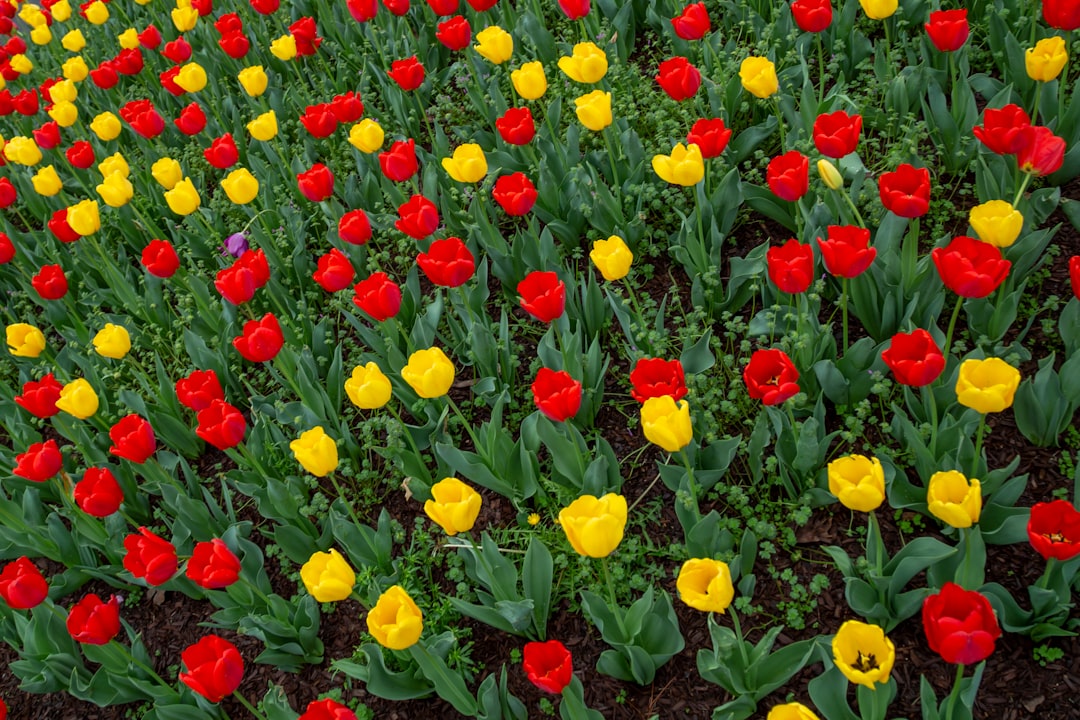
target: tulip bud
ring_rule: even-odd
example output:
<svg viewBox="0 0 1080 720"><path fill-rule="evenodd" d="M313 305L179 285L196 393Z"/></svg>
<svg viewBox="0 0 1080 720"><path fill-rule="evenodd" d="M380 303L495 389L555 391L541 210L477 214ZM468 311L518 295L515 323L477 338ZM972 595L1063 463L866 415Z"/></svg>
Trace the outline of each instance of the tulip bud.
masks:
<svg viewBox="0 0 1080 720"><path fill-rule="evenodd" d="M969 479L957 471L936 472L930 479L928 485L927 500L930 512L941 521L955 528L967 528L978 522L982 507L981 486L979 480L974 478Z"/></svg>
<svg viewBox="0 0 1080 720"><path fill-rule="evenodd" d="M301 434L300 438L293 440L290 444L290 449L299 463L309 472L318 477L323 477L334 471L338 464L338 455L336 445L333 439L329 437L321 426L316 427Z"/></svg>
<svg viewBox="0 0 1080 720"><path fill-rule="evenodd" d="M820 159L817 163L817 168L819 175L828 188L832 190L842 190L844 186L844 179L842 175L833 163L826 159Z"/></svg>

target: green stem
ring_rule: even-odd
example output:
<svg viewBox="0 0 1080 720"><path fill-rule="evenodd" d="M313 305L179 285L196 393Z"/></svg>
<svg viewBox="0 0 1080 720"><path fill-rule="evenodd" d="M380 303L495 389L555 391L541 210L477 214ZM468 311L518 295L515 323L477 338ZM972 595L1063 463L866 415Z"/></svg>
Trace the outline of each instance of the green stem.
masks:
<svg viewBox="0 0 1080 720"><path fill-rule="evenodd" d="M883 23L885 42L885 57L887 68L887 74L886 76L887 82L891 81L893 73L891 54L891 41L890 18L886 18L882 21Z"/></svg>
<svg viewBox="0 0 1080 720"><path fill-rule="evenodd" d="M979 466L979 462L986 423L986 415L981 413L979 424L976 435L975 449L971 471L968 477L976 477L977 471Z"/></svg>
<svg viewBox="0 0 1080 720"><path fill-rule="evenodd" d="M160 684L164 687L171 691L172 695L179 696L179 694L173 685L167 682L152 668L135 657L134 655L127 647L113 639L109 641L109 646L117 649L134 665L138 667L148 674Z"/></svg>
<svg viewBox="0 0 1080 720"><path fill-rule="evenodd" d="M392 405L388 404L385 407L401 426L407 442L414 454L420 462L421 466L425 469L427 483L430 485L433 479L424 462L421 452L401 416Z"/></svg>
<svg viewBox="0 0 1080 720"><path fill-rule="evenodd" d="M731 618L740 654L744 669L748 669L750 664L746 647L746 641L743 633L738 615L733 604L728 607L728 613Z"/></svg>
<svg viewBox="0 0 1080 720"><path fill-rule="evenodd" d="M611 170L613 183L617 192L621 191L621 185L618 174L615 154L610 139L610 126L603 128L602 134L609 159Z"/></svg>
<svg viewBox="0 0 1080 720"><path fill-rule="evenodd" d="M1013 207L1017 208L1025 190L1030 182L1032 177L1031 173L1024 172L1020 187L1019 187L1012 203Z"/></svg>
<svg viewBox="0 0 1080 720"><path fill-rule="evenodd" d="M783 154L785 150L786 142L784 126L784 118L781 110L778 98L774 97L773 102L774 109L778 122L778 128L780 140L780 153Z"/></svg>
<svg viewBox="0 0 1080 720"><path fill-rule="evenodd" d="M875 511L871 510L868 514L868 520L869 530L867 539L868 555L870 554L870 544L875 543L873 562L876 577L880 577L882 573L882 558L884 545L880 530L880 526Z"/></svg>
<svg viewBox="0 0 1080 720"><path fill-rule="evenodd" d="M334 472L330 472L328 476L338 496L346 506L348 513L354 524L358 527L362 527L362 524L357 515L352 504L346 496L339 483Z"/></svg>
<svg viewBox="0 0 1080 720"><path fill-rule="evenodd" d="M943 720L951 720L954 716L955 708L960 695L961 685L965 669L965 665L961 663L957 665L957 670L952 690L950 694L949 700L946 712Z"/></svg>
<svg viewBox="0 0 1080 720"><path fill-rule="evenodd" d="M486 459L486 454L483 447L473 429L470 423L466 418L459 407L448 393L445 397L451 409L462 423L465 429L473 443L475 452L482 457Z"/></svg>
<svg viewBox="0 0 1080 720"><path fill-rule="evenodd" d="M1039 111L1042 91L1044 83L1042 82L1037 82L1034 101L1033 110L1031 116L1033 122L1037 123L1038 121Z"/></svg>
<svg viewBox="0 0 1080 720"><path fill-rule="evenodd" d="M855 218L858 222L860 227L866 228L866 225L857 207L847 191L843 190L841 194L854 213Z"/></svg>
<svg viewBox="0 0 1080 720"><path fill-rule="evenodd" d="M824 99L824 88L826 73L825 68L823 48L822 33L816 33L816 40L819 69L819 104L823 103Z"/></svg>
<svg viewBox="0 0 1080 720"><path fill-rule="evenodd" d="M686 470L688 478L688 486L696 516L700 517L700 512L694 471L685 448L679 451L679 455Z"/></svg>
<svg viewBox="0 0 1080 720"><path fill-rule="evenodd" d="M1049 586L1051 577L1055 569L1058 562L1056 558L1052 557L1047 559L1047 563L1043 573L1035 584L1035 586L1041 589L1045 589Z"/></svg>
<svg viewBox="0 0 1080 720"><path fill-rule="evenodd" d="M923 391L927 398L926 403L929 407L930 411L931 430L930 447L931 454L936 460L936 445L938 433L938 410L936 401L936 397L931 387L928 385L923 387Z"/></svg>
<svg viewBox="0 0 1080 720"><path fill-rule="evenodd" d="M843 355L846 356L849 348L849 331L848 308L848 300L849 278L843 277L841 282L842 286L841 300L842 318Z"/></svg>
<svg viewBox="0 0 1080 720"><path fill-rule="evenodd" d="M943 350L943 354L947 362L952 345L952 340L957 320L959 316L964 297L958 295L957 300L947 330L945 346Z"/></svg>
<svg viewBox="0 0 1080 720"><path fill-rule="evenodd" d="M610 608L616 620L621 637L625 643L630 643L632 639L629 635L625 627L622 611L617 602L614 585L610 572L607 557L601 558L601 564L609 596Z"/></svg>
<svg viewBox="0 0 1080 720"><path fill-rule="evenodd" d="M248 710L251 715L259 720L266 720L265 716L261 713L248 701L246 697L237 691L234 691L233 695L240 703L243 706Z"/></svg>

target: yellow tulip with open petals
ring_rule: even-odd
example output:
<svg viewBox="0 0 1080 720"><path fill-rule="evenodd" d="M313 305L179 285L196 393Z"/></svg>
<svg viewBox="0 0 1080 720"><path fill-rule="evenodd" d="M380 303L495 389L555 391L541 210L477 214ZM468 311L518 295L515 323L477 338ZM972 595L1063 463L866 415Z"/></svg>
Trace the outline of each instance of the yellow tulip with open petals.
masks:
<svg viewBox="0 0 1080 720"><path fill-rule="evenodd" d="M482 498L474 489L459 479L450 477L442 480L431 487L432 498L424 503L424 513L450 536L471 530L475 523L482 505Z"/></svg>
<svg viewBox="0 0 1080 720"><path fill-rule="evenodd" d="M301 434L299 438L290 442L290 449L301 466L310 473L318 477L324 477L336 469L339 459L335 441L329 436L321 426L317 426Z"/></svg>
<svg viewBox="0 0 1080 720"><path fill-rule="evenodd" d="M604 51L591 42L577 43L573 48L572 55L560 57L558 64L559 69L572 80L579 83L592 84L598 82L605 76L608 69L608 60Z"/></svg>
<svg viewBox="0 0 1080 720"><path fill-rule="evenodd" d="M993 200L971 208L969 215L969 222L980 240L1000 248L1011 246L1019 236L1024 223L1024 217L1012 204L1004 200Z"/></svg>
<svg viewBox="0 0 1080 720"><path fill-rule="evenodd" d="M366 621L369 633L383 646L393 650L404 650L415 644L419 639L423 629L423 617L422 612L403 587L396 584L381 594L376 604L369 612Z"/></svg>
<svg viewBox="0 0 1080 720"><path fill-rule="evenodd" d="M883 467L878 459L856 454L834 459L828 466L828 477L829 491L838 498L842 504L850 509L862 512L869 512L879 507L885 498L885 481Z"/></svg>
<svg viewBox="0 0 1080 720"><path fill-rule="evenodd" d="M597 558L607 557L617 548L623 537L628 513L625 496L609 493L600 498L590 495L583 495L560 511L558 520L574 550L582 555Z"/></svg>
<svg viewBox="0 0 1080 720"><path fill-rule="evenodd" d="M850 682L875 690L875 684L887 684L895 659L895 648L880 626L850 620L843 623L834 637L832 644L835 665Z"/></svg>
<svg viewBox="0 0 1080 720"><path fill-rule="evenodd" d="M680 569L676 584L680 599L689 606L703 612L712 612L725 613L734 598L734 589L729 566L723 562L709 558L693 558L684 562Z"/></svg>
<svg viewBox="0 0 1080 720"><path fill-rule="evenodd" d="M442 166L455 181L465 183L475 183L484 179L488 169L485 153L478 144L470 143L457 146L451 158L443 158L441 162Z"/></svg>
<svg viewBox="0 0 1080 720"><path fill-rule="evenodd" d="M983 414L1003 411L1011 406L1021 378L1018 370L999 358L990 358L985 360L969 359L961 364L955 389L959 403Z"/></svg>
<svg viewBox="0 0 1080 720"><path fill-rule="evenodd" d="M392 386L390 381L375 362L369 362L365 365L355 367L350 378L344 382L344 388L351 402L361 409L377 409L382 407L390 400L392 393Z"/></svg>
<svg viewBox="0 0 1080 720"><path fill-rule="evenodd" d="M513 50L513 39L512 35L499 26L489 26L476 34L477 44L473 46L477 53L494 64L499 65L506 61L511 57Z"/></svg>
<svg viewBox="0 0 1080 720"><path fill-rule="evenodd" d="M652 159L652 166L655 173L666 182L683 186L691 186L703 181L705 169L703 157L699 146L692 143L686 146L679 142L673 149L671 155L656 154Z"/></svg>
<svg viewBox="0 0 1080 720"><path fill-rule="evenodd" d="M247 168L240 168L234 170L221 181L221 186L232 203L242 205L249 203L258 195L260 184Z"/></svg>
<svg viewBox="0 0 1080 720"><path fill-rule="evenodd" d="M37 358L46 347L46 340L41 330L34 326L24 323L17 323L6 326L6 343L11 354L18 357Z"/></svg>
<svg viewBox="0 0 1080 720"><path fill-rule="evenodd" d="M611 93L597 90L575 99L576 113L579 120L585 127L593 131L598 132L609 126L613 120L611 106Z"/></svg>

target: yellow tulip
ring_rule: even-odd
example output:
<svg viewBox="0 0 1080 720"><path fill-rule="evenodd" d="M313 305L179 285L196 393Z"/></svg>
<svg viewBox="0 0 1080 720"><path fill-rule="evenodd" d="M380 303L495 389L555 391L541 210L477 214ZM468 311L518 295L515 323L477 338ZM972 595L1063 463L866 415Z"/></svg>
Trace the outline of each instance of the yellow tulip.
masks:
<svg viewBox="0 0 1080 720"><path fill-rule="evenodd" d="M455 478L445 478L431 487L433 499L425 501L424 510L430 519L442 528L447 535L453 536L460 532L467 532L474 526L482 504L481 496L470 486Z"/></svg>
<svg viewBox="0 0 1080 720"><path fill-rule="evenodd" d="M698 145L692 143L686 147L680 143L675 145L670 156L659 154L653 156L652 161L653 170L660 178L666 182L683 186L691 186L703 181L705 169L702 154Z"/></svg>
<svg viewBox="0 0 1080 720"><path fill-rule="evenodd" d="M256 97L261 96L267 88L268 84L268 76L262 66L250 66L240 71L238 75L238 79L244 90L249 96Z"/></svg>
<svg viewBox="0 0 1080 720"><path fill-rule="evenodd" d="M441 164L454 181L465 183L475 183L481 181L486 175L488 167L484 152L478 144L469 143L458 146L455 150L451 158L443 158Z"/></svg>
<svg viewBox="0 0 1080 720"><path fill-rule="evenodd" d="M1048 82L1056 79L1064 67L1068 59L1068 55L1064 39L1056 35L1041 40L1032 48L1028 49L1025 54L1025 65L1028 76L1035 81Z"/></svg>
<svg viewBox="0 0 1080 720"><path fill-rule="evenodd" d="M31 41L36 45L42 46L48 44L52 39L52 33L47 25L41 25L32 29L30 33Z"/></svg>
<svg viewBox="0 0 1080 720"><path fill-rule="evenodd" d="M941 521L955 528L967 528L978 522L982 507L981 485L979 480L974 478L969 479L957 471L936 472L929 480L927 498L930 512Z"/></svg>
<svg viewBox="0 0 1080 720"><path fill-rule="evenodd" d="M895 647L880 627L852 620L843 623L832 640L832 646L835 664L850 682L863 685L874 691L876 683L884 684L888 682L895 659Z"/></svg>
<svg viewBox="0 0 1080 720"><path fill-rule="evenodd" d="M189 6L187 7L180 7L174 8L171 12L171 18L175 27L179 33L184 33L194 29L199 17L197 10Z"/></svg>
<svg viewBox="0 0 1080 720"><path fill-rule="evenodd" d="M734 597L734 589L729 566L723 562L707 558L693 558L684 562L680 569L676 584L680 599L689 606L699 611L725 613Z"/></svg>
<svg viewBox="0 0 1080 720"><path fill-rule="evenodd" d="M188 215L195 211L201 204L201 199L190 178L186 177L165 193L164 196L168 205L173 212L180 215Z"/></svg>
<svg viewBox="0 0 1080 720"><path fill-rule="evenodd" d="M669 395L650 398L642 405L640 411L642 427L646 438L666 451L672 453L680 451L691 442L693 435L689 405L684 399L677 402Z"/></svg>
<svg viewBox="0 0 1080 720"><path fill-rule="evenodd" d="M54 21L61 22L66 22L71 16L71 7L68 0L61 0L52 5L51 12Z"/></svg>
<svg viewBox="0 0 1080 720"><path fill-rule="evenodd" d="M40 195L49 197L58 194L63 186L62 182L54 167L55 166L49 165L38 170L32 177L32 183L35 191Z"/></svg>
<svg viewBox="0 0 1080 720"><path fill-rule="evenodd" d="M612 124L611 97L611 92L597 90L575 99L576 111L579 121L587 128L594 131L600 131Z"/></svg>
<svg viewBox="0 0 1080 720"><path fill-rule="evenodd" d="M240 168L233 171L221 181L221 186L232 203L242 205L251 202L257 195L259 191L259 182L247 168Z"/></svg>
<svg viewBox="0 0 1080 720"><path fill-rule="evenodd" d="M272 54L279 59L283 61L288 61L294 59L297 53L295 37L290 34L279 37L272 42L270 49Z"/></svg>
<svg viewBox="0 0 1080 720"><path fill-rule="evenodd" d="M50 117L61 127L70 127L78 120L78 108L73 102L65 101L55 102L47 112Z"/></svg>
<svg viewBox="0 0 1080 720"><path fill-rule="evenodd" d="M590 253L590 259L599 270L604 279L610 282L620 280L628 274L634 258L633 253L622 238L614 234L605 240L595 240Z"/></svg>
<svg viewBox="0 0 1080 720"><path fill-rule="evenodd" d="M121 152L117 152L106 158L102 162L98 164L98 170L104 177L117 173L129 178L130 173L130 167L126 160Z"/></svg>
<svg viewBox="0 0 1080 720"><path fill-rule="evenodd" d="M93 337L93 344L97 354L107 358L116 359L121 359L127 355L131 348L130 334L123 326L108 323Z"/></svg>
<svg viewBox="0 0 1080 720"><path fill-rule="evenodd" d="M857 454L841 457L828 464L828 475L829 491L839 499L842 504L850 509L862 512L869 512L879 507L885 498L885 484L884 473L881 463L876 457L872 458Z"/></svg>
<svg viewBox="0 0 1080 720"><path fill-rule="evenodd" d="M489 26L476 34L477 44L473 47L480 55L494 64L501 64L511 57L513 50L513 39L511 35L499 26Z"/></svg>
<svg viewBox="0 0 1080 720"><path fill-rule="evenodd" d="M106 111L96 116L91 122L90 127L101 141L106 141L113 140L120 134L121 126L119 118L111 112Z"/></svg>
<svg viewBox="0 0 1080 720"><path fill-rule="evenodd" d="M3 151L6 159L16 164L27 166L33 166L40 162L42 158L41 150L33 139L25 136L17 136L11 138L4 146Z"/></svg>
<svg viewBox="0 0 1080 720"><path fill-rule="evenodd" d="M818 716L807 707L799 702L793 702L775 706L769 711L766 720L819 720Z"/></svg>
<svg viewBox="0 0 1080 720"><path fill-rule="evenodd" d="M390 381L375 362L369 362L365 365L355 367L350 378L344 383L344 388L351 402L361 409L377 409L382 407L390 400L392 393L392 386Z"/></svg>
<svg viewBox="0 0 1080 720"><path fill-rule="evenodd" d="M57 408L79 419L87 419L96 413L99 407L99 399L89 382L83 378L79 378L64 385L60 393L60 397L55 404Z"/></svg>
<svg viewBox="0 0 1080 720"><path fill-rule="evenodd" d="M366 118L356 124L350 129L349 142L360 151L366 153L372 153L381 149L385 136L383 129L374 119Z"/></svg>
<svg viewBox="0 0 1080 720"><path fill-rule="evenodd" d="M572 80L576 82L590 84L598 82L604 77L608 69L607 54L592 42L584 42L575 45L571 56L560 57L558 64L559 69Z"/></svg>
<svg viewBox="0 0 1080 720"><path fill-rule="evenodd" d="M750 56L743 60L740 67L739 75L743 88L755 96L764 99L770 97L779 90L778 81L774 63L767 58Z"/></svg>
<svg viewBox="0 0 1080 720"><path fill-rule="evenodd" d="M416 351L410 355L407 365L401 370L401 376L420 397L427 398L441 397L449 391L454 379L455 369L453 364L440 347L433 347L428 349Z"/></svg>
<svg viewBox="0 0 1080 720"><path fill-rule="evenodd" d="M347 599L352 592L356 579L355 573L343 556L335 549L330 549L329 552L315 552L301 568L301 579L309 594L319 602L333 602Z"/></svg>
<svg viewBox="0 0 1080 720"><path fill-rule="evenodd" d="M84 59L80 56L75 56L65 61L62 65L62 71L63 77L74 82L81 82L89 75L89 68Z"/></svg>
<svg viewBox="0 0 1080 720"><path fill-rule="evenodd" d="M1021 378L1018 370L999 358L990 358L984 360L968 359L961 364L955 390L959 403L983 414L1003 411L1011 406Z"/></svg>
<svg viewBox="0 0 1080 720"><path fill-rule="evenodd" d="M18 14L19 18L33 28L46 25L48 21L45 15L38 6L30 4L24 4Z"/></svg>
<svg viewBox="0 0 1080 720"><path fill-rule="evenodd" d="M182 66L179 73L175 76L174 81L177 85L187 92L192 93L197 92L205 88L208 78L205 70L198 62L191 62Z"/></svg>
<svg viewBox="0 0 1080 720"><path fill-rule="evenodd" d="M538 61L532 61L524 64L519 68L511 72L511 81L516 92L523 98L527 100L534 100L543 96L546 92L548 85L542 63Z"/></svg>
<svg viewBox="0 0 1080 720"><path fill-rule="evenodd" d="M33 63L27 55L20 53L11 57L9 64L12 69L20 74L25 75L32 71L34 67Z"/></svg>
<svg viewBox="0 0 1080 720"><path fill-rule="evenodd" d="M290 449L301 466L310 473L318 477L324 477L335 470L339 460L336 444L332 438L327 435L321 425L316 427L301 434L299 438L290 442Z"/></svg>
<svg viewBox="0 0 1080 720"><path fill-rule="evenodd" d="M101 225L98 201L84 200L68 208L66 218L68 225L81 236L88 236L98 231Z"/></svg>
<svg viewBox="0 0 1080 720"><path fill-rule="evenodd" d="M628 511L625 496L609 493L600 498L590 495L583 495L559 512L559 522L574 550L582 555L597 558L607 557L616 549L623 537Z"/></svg>
<svg viewBox="0 0 1080 720"><path fill-rule="evenodd" d="M179 162L174 159L167 157L163 157L156 161L151 168L151 173L154 179L166 190L171 190L183 179L183 172Z"/></svg>
<svg viewBox="0 0 1080 720"><path fill-rule="evenodd" d="M823 158L817 161L817 170L819 175L827 187L831 190L837 191L843 189L844 185L844 179L842 175L833 163Z"/></svg>
<svg viewBox="0 0 1080 720"><path fill-rule="evenodd" d="M96 186L96 190L106 204L112 207L122 207L130 201L134 193L133 186L124 173L114 172L105 177L102 183Z"/></svg>
<svg viewBox="0 0 1080 720"><path fill-rule="evenodd" d="M969 217L969 222L979 239L997 247L1002 248L1011 246L1018 237L1023 227L1024 217L1011 203L1003 200L992 200L972 208Z"/></svg>
<svg viewBox="0 0 1080 720"><path fill-rule="evenodd" d="M898 0L859 0L863 10L869 19L878 20L883 20L893 15L896 11L898 7Z"/></svg>
<svg viewBox="0 0 1080 720"><path fill-rule="evenodd" d="M132 49L136 48L141 44L138 35L138 31L134 28L129 28L118 36L118 41L121 47L125 49Z"/></svg>
<svg viewBox="0 0 1080 720"><path fill-rule="evenodd" d="M268 141L274 138L278 131L278 127L276 119L276 115L273 110L269 110L248 123L246 127L248 131L254 139L262 141Z"/></svg>
<svg viewBox="0 0 1080 720"><path fill-rule="evenodd" d="M16 357L37 358L46 347L45 335L37 327L24 323L18 323L6 326L6 342L10 353Z"/></svg>
<svg viewBox="0 0 1080 720"><path fill-rule="evenodd" d="M376 604L369 612L366 620L368 631L380 645L393 650L405 650L418 641L423 629L423 615L418 607L401 585L395 585L381 594Z"/></svg>
<svg viewBox="0 0 1080 720"><path fill-rule="evenodd" d="M73 81L65 79L53 84L50 88L48 93L49 97L53 103L68 102L74 102L77 98L78 92L77 87Z"/></svg>
<svg viewBox="0 0 1080 720"><path fill-rule="evenodd" d="M91 24L98 25L104 24L109 18L109 12L105 3L97 0L88 6L84 12L86 18Z"/></svg>

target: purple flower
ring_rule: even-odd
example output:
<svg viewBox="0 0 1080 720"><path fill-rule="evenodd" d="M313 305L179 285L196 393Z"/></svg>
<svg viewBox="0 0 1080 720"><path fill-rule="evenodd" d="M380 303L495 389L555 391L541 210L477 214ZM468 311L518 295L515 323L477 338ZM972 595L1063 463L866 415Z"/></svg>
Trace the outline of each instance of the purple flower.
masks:
<svg viewBox="0 0 1080 720"><path fill-rule="evenodd" d="M238 257L248 250L249 246L245 234L241 232L228 236L225 240L225 250L234 257Z"/></svg>

